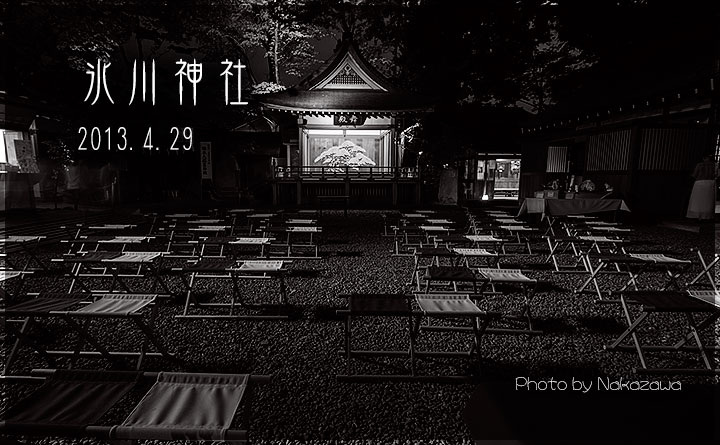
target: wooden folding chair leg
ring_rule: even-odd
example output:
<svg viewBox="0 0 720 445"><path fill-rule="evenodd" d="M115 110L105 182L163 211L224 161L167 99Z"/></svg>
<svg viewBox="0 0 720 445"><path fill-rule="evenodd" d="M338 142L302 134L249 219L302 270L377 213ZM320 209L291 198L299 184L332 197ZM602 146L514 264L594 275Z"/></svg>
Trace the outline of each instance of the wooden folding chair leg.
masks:
<svg viewBox="0 0 720 445"><path fill-rule="evenodd" d="M409 348L410 363L411 371L411 375L413 376L417 375L416 362L416 341L420 331L421 317L416 317L414 321L413 318L414 318L411 314L408 318L410 343Z"/></svg>
<svg viewBox="0 0 720 445"><path fill-rule="evenodd" d="M345 319L344 328L345 326L345 341L346 363L346 371L347 375L352 375L352 367L351 363L352 357L351 350L351 316L348 314Z"/></svg>
<svg viewBox="0 0 720 445"><path fill-rule="evenodd" d="M609 346L605 349L611 350L616 348L630 335L634 343L642 368L647 368L647 366L643 350L636 332L636 330L644 320L648 317L649 313L645 312L641 313L639 317L634 321L632 320L627 303L622 296L621 298L621 302L626 320L627 320L629 327Z"/></svg>
<svg viewBox="0 0 720 445"><path fill-rule="evenodd" d="M79 357L82 347L83 340L93 347L105 358L109 361L116 364L121 364L122 362L115 357L89 333L88 329L90 321L88 317L82 325L78 323L69 316L65 316L64 319L78 334L78 343L74 352L71 362L74 366L74 361Z"/></svg>
<svg viewBox="0 0 720 445"><path fill-rule="evenodd" d="M709 369L713 369L710 359L699 335L696 324L694 319L690 313L685 313L687 319L690 332L689 334L693 337L698 347L699 352L703 361L705 368Z"/></svg>
<svg viewBox="0 0 720 445"><path fill-rule="evenodd" d="M188 315L189 308L191 300L195 300L196 305L200 305L194 298L193 293L193 289L197 273L199 272L192 272L189 283L181 273L181 280L187 289L186 296L186 300L183 312L183 315Z"/></svg>
<svg viewBox="0 0 720 445"><path fill-rule="evenodd" d="M14 362L18 352L22 344L26 344L36 351L40 355L52 366L56 366L54 357L48 354L45 349L29 334L29 330L36 324L31 317L27 317L23 322L23 326L18 329L10 323L5 324L6 329L14 335L15 335L16 339L6 361L4 368L3 375L8 375Z"/></svg>
<svg viewBox="0 0 720 445"><path fill-rule="evenodd" d="M702 321L700 323L696 323L696 331L700 332L708 326L714 323L720 317L720 313L716 313L707 317ZM685 337L672 346L673 348L678 349L682 348L689 341L694 338L692 332L685 334ZM692 321L694 322L694 318Z"/></svg>
<svg viewBox="0 0 720 445"><path fill-rule="evenodd" d="M706 263L702 254L699 250L697 251L700 263L703 269L700 273L691 280L686 286L688 288L696 284L704 275L708 280L712 288L717 291L716 280L710 272L716 264L720 261L720 257L716 254L713 260L708 264Z"/></svg>
<svg viewBox="0 0 720 445"><path fill-rule="evenodd" d="M282 273L278 276L281 298L282 302L284 305L288 305L289 303L288 299L286 282L285 281L284 276Z"/></svg>
<svg viewBox="0 0 720 445"><path fill-rule="evenodd" d="M148 341L155 347L157 351L161 353L165 358L178 360L173 354L169 352L159 338L157 338L152 329L149 328L142 320L139 316L131 317L135 323L138 327L143 333Z"/></svg>

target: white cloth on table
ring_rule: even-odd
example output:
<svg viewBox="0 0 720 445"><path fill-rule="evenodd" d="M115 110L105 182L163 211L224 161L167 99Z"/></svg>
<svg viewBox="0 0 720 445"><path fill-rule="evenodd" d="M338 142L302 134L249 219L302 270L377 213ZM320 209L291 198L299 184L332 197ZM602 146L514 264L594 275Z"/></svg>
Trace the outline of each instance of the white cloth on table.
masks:
<svg viewBox="0 0 720 445"><path fill-rule="evenodd" d="M698 180L694 183L686 215L688 218L709 219L714 219L716 195L716 181L713 179L709 179L705 180Z"/></svg>

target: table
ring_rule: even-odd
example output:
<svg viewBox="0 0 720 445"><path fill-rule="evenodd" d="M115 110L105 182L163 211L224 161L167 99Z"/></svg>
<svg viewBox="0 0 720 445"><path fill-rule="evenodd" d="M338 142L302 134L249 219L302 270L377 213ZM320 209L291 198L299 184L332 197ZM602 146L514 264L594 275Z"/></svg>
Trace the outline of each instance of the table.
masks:
<svg viewBox="0 0 720 445"><path fill-rule="evenodd" d="M630 211L624 200L620 199L555 199L533 198L526 198L523 202L518 212L517 216L538 213L544 216L549 215L556 216L579 215L615 211Z"/></svg>

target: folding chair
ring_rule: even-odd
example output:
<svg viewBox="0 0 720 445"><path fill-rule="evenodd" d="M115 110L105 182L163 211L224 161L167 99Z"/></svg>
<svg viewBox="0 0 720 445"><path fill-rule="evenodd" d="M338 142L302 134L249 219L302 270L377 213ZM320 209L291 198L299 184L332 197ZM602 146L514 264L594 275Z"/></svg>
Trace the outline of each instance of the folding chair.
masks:
<svg viewBox="0 0 720 445"><path fill-rule="evenodd" d="M502 320L519 320L524 324L519 328L515 327L507 328L492 328L488 331L493 333L526 334L538 335L544 333L540 330L535 329L531 309L531 303L541 282L539 280L527 277L522 270L517 269L478 268L477 270L482 280L482 285L478 293L485 295L492 294L501 294L496 287L497 285L504 286L516 286L520 287L523 299L522 304L522 308L519 315L504 314Z"/></svg>
<svg viewBox="0 0 720 445"><path fill-rule="evenodd" d="M712 289L717 291L716 281L714 273L715 272L714 268L718 263L720 259L720 254L715 253L712 262L707 263L701 251L697 248L696 252L699 258L699 262L703 270L695 276L686 286L688 289L692 287L700 285L700 281L704 278L707 278L708 284Z"/></svg>
<svg viewBox="0 0 720 445"><path fill-rule="evenodd" d="M509 233L511 237L515 238L516 242L504 242L503 249L505 245L513 245L525 247L528 254L532 254L531 239L531 234L535 234L538 233L537 229L521 225L500 225L498 231L494 231L494 235L499 235L503 233Z"/></svg>
<svg viewBox="0 0 720 445"><path fill-rule="evenodd" d="M604 298L603 293L610 295L615 293L624 292L632 286L632 290L640 290L638 286L638 278L652 269L658 268L666 273L668 282L660 290L668 290L671 286L680 291L681 287L678 282L680 275L692 265L692 261L670 257L660 253L633 253L621 255L592 255L588 253L585 257L586 264L590 275L587 279L574 293L578 294L583 293L589 284L593 284L595 289L594 293L599 297L595 302L605 303L610 302L615 303L619 301L615 299ZM615 290L609 289L602 289L598 281L599 275L608 265L614 265L617 271L628 276L628 280L619 288ZM592 259L596 259L599 264L594 268L592 264Z"/></svg>
<svg viewBox="0 0 720 445"><path fill-rule="evenodd" d="M499 217L501 216L492 216L493 220L497 223L501 225L523 225L526 223L525 222L514 218L510 218L505 216Z"/></svg>
<svg viewBox="0 0 720 445"><path fill-rule="evenodd" d="M47 265L39 258L38 253L40 241L46 238L45 236L6 236L0 239L0 243L3 247L3 251L6 253L5 258L9 265L16 270L26 271L33 263L39 266L40 270L47 271L48 269ZM8 246L19 246L21 250L28 257L22 267L11 260L13 254L7 252Z"/></svg>
<svg viewBox="0 0 720 445"><path fill-rule="evenodd" d="M242 230L250 230L250 224L247 215L254 213L254 209L232 209L227 211L227 213L230 217L230 224L232 227L230 234L231 236L235 235L237 231Z"/></svg>
<svg viewBox="0 0 720 445"><path fill-rule="evenodd" d="M107 224L91 225L79 224L75 226L68 227L71 235L74 234L71 238L78 238L83 235L90 236L97 236L110 235L125 234L138 228L138 224Z"/></svg>
<svg viewBox="0 0 720 445"><path fill-rule="evenodd" d="M277 213L255 213L246 216L249 225L249 229L248 236L253 236L253 230L260 225L264 221L266 221L277 216Z"/></svg>
<svg viewBox="0 0 720 445"><path fill-rule="evenodd" d="M316 226L317 224L317 220L315 219L299 218L289 218L285 220L285 224L289 226Z"/></svg>
<svg viewBox="0 0 720 445"><path fill-rule="evenodd" d="M628 327L615 341L605 347L606 351L633 351L637 353L640 364L634 371L643 374L701 374L720 375L720 369L712 356L713 352L720 349L717 344L717 337L714 331L716 321L720 318L720 293L714 291L635 291L620 293L620 300ZM650 320L655 313L677 313L685 319L685 333L673 344L646 344L641 341L640 328ZM696 359L700 359L702 366L672 368L666 367L649 367L646 352L667 352L697 354ZM701 334L705 329L710 330L709 339L716 344L709 344L701 339ZM630 308L630 304L641 305L639 316L634 317ZM629 336L633 345L624 345ZM705 314L704 318L696 319L696 314ZM661 333L666 335L667 331L661 328Z"/></svg>
<svg viewBox="0 0 720 445"><path fill-rule="evenodd" d="M255 256L261 258L266 256L265 249L274 238L247 237L225 236L219 237L201 237L196 240L188 241L188 245L194 246L193 255L182 257L188 259L213 258L224 258L228 256L235 259L239 256L248 254L247 250L241 253L239 247L247 247L253 250L260 249Z"/></svg>
<svg viewBox="0 0 720 445"><path fill-rule="evenodd" d="M479 280L471 268L463 266L428 266L424 275L425 285L424 293L428 294L432 286L445 286L446 288L450 285L453 292L459 292L459 288L458 283L470 283L472 291L471 295L476 296L478 293L477 284Z"/></svg>
<svg viewBox="0 0 720 445"><path fill-rule="evenodd" d="M154 332L153 325L157 314L156 295L144 294L104 294L97 300L76 310L70 310L82 302L84 296L76 294L40 294L40 296L10 307L1 313L6 317L23 317L22 327L18 329L14 328L13 323L6 323L16 340L5 365L5 374L9 371L19 349L23 343L31 347L48 361L49 365L54 366L53 356L70 357L70 367L79 357L102 357L108 361L122 366L121 358L131 357L137 359L136 370L141 368L145 357L161 357L171 360L178 360L166 348ZM94 320L107 320L110 319L130 319L143 335L144 340L139 352L129 351L110 351L90 332L90 323ZM74 350L48 350L32 337L31 329L38 324L38 319L61 318L78 336ZM146 323L143 319L142 310L149 306L151 310L149 319ZM84 343L90 344L95 350L83 350ZM151 344L158 352L147 351Z"/></svg>
<svg viewBox="0 0 720 445"><path fill-rule="evenodd" d="M383 228L382 237L392 237L393 235L391 232L392 228L399 224L399 215L396 213L386 213L381 214L383 222Z"/></svg>
<svg viewBox="0 0 720 445"><path fill-rule="evenodd" d="M114 252L90 252L71 256L64 256L60 258L53 258L50 262L57 262L70 265L70 271L67 275L71 281L67 293L73 293L77 286L86 292L93 293L92 289L86 282L86 277L107 277L106 268L102 266L102 260L112 258L116 258L122 255L122 253ZM101 271L93 271L101 268Z"/></svg>
<svg viewBox="0 0 720 445"><path fill-rule="evenodd" d="M393 238L394 248L392 252L392 256L411 256L414 254L412 249L416 247L422 247L426 239L426 234L419 226L409 223L405 220L401 220L399 225L393 228L394 236Z"/></svg>
<svg viewBox="0 0 720 445"><path fill-rule="evenodd" d="M494 210L486 210L484 213L490 216L495 217L509 217L511 216L508 212L504 211Z"/></svg>
<svg viewBox="0 0 720 445"><path fill-rule="evenodd" d="M451 261L449 265L452 265L452 258L456 257L457 254L447 248L441 247L419 247L414 249L413 260L414 258L414 264L408 285L416 285L419 291L421 287L420 271L431 265L440 266L440 258L449 258ZM428 259L430 260L429 264L421 265L421 259Z"/></svg>
<svg viewBox="0 0 720 445"><path fill-rule="evenodd" d="M115 236L107 235L105 236L79 236L78 238L67 240L61 240L61 243L68 244L72 246L66 255L79 254L87 252L95 252L99 250L100 246L104 248L119 246L119 251L124 252L130 245L135 246L143 244L148 244L155 238L150 236L133 236L125 235ZM75 245L80 245L78 249L74 249Z"/></svg>
<svg viewBox="0 0 720 445"><path fill-rule="evenodd" d="M453 225L456 223L455 222L449 219L445 218L426 218L425 220L426 224L431 225Z"/></svg>
<svg viewBox="0 0 720 445"><path fill-rule="evenodd" d="M472 245L472 241L470 241L466 235L461 234L457 233L452 233L454 234L434 236L432 237L433 243L435 247L446 247L450 249L454 247L461 247L466 246L468 247Z"/></svg>
<svg viewBox="0 0 720 445"><path fill-rule="evenodd" d="M546 236L549 248L549 253L545 260L546 263L552 261L555 269L553 273L588 273L588 267L585 261L584 254L591 251L595 251L599 254L626 254L624 246L627 242L626 240L601 236L590 236L576 235L574 236L566 236L560 237ZM561 263L560 255L565 254L569 248L572 250L571 259L572 264Z"/></svg>
<svg viewBox="0 0 720 445"><path fill-rule="evenodd" d="M9 375L20 347L24 344L32 348L52 366L55 366L55 359L47 353L46 348L31 335L31 331L36 327L40 327L39 319L54 317L52 311L64 310L80 303L86 296L79 294L51 294L45 293L24 302L11 305L4 309L0 310L7 333L16 338L8 355L4 366L3 375ZM20 317L21 328L16 327L17 321L11 317Z"/></svg>
<svg viewBox="0 0 720 445"><path fill-rule="evenodd" d="M348 382L371 382L381 380L438 381L454 383L462 383L473 379L471 375L439 376L435 375L422 375L417 371L417 358L461 357L470 358L475 357L481 362L480 340L489 323L496 315L479 309L468 295L443 295L439 294L427 295L418 294L413 297L395 294L354 294L348 296L348 309L336 311L344 317L344 348L338 353L346 358L346 374L336 376L338 380ZM352 342L353 337L352 320L357 317L390 317L407 319L409 346L407 350L354 350ZM466 328L473 332L473 343L468 351L418 351L417 346L419 333L424 329L421 321L426 318L463 321L469 324ZM366 358L368 357L403 357L408 359L410 372L402 368L403 374L354 374L352 364L354 358ZM413 301L418 309L411 308Z"/></svg>
<svg viewBox="0 0 720 445"><path fill-rule="evenodd" d="M176 213L172 214L168 214L164 216L164 219L168 221L181 221L193 219L198 217L198 214L192 213Z"/></svg>
<svg viewBox="0 0 720 445"><path fill-rule="evenodd" d="M0 287L0 301L5 301L12 297L12 296L21 292L24 282L24 276L33 272L11 270L0 270L0 283L3 283ZM17 283L15 291L11 292L7 289L9 289L7 282L15 281Z"/></svg>
<svg viewBox="0 0 720 445"><path fill-rule="evenodd" d="M253 237L239 237L229 242L230 246L249 246L255 248L260 247L259 257L267 257L265 250L270 244L274 239L272 238L267 238L263 237L259 238Z"/></svg>
<svg viewBox="0 0 720 445"><path fill-rule="evenodd" d="M424 234L426 243L430 243L430 236L436 236L440 234L444 235L448 235L451 233L452 229L448 227L444 226L432 225L420 225L419 228Z"/></svg>
<svg viewBox="0 0 720 445"><path fill-rule="evenodd" d="M322 228L315 226L290 226L286 228L287 237L286 241L287 247L287 254L284 258L293 259L320 259L319 252L319 241L317 237L322 233ZM296 240L300 236L305 236L304 240L300 241ZM309 251L311 255L301 253L305 251Z"/></svg>
<svg viewBox="0 0 720 445"><path fill-rule="evenodd" d="M223 221L222 219L214 218L203 218L201 219L191 219L186 222L187 225L198 227L203 226L207 226L220 225Z"/></svg>
<svg viewBox="0 0 720 445"><path fill-rule="evenodd" d="M472 247L478 248L487 247L491 247L494 251L503 253L504 254L506 253L505 248L506 239L496 237L492 235L466 235L466 238L472 243Z"/></svg>
<svg viewBox="0 0 720 445"><path fill-rule="evenodd" d="M248 319L263 320L288 319L289 315L263 314L237 314L237 310L265 311L289 307L284 276L287 271L286 265L288 261L251 260L241 261L205 258L179 268L173 268L174 272L179 272L182 281L186 289L186 298L183 313L175 316L176 318L191 319ZM261 304L250 304L245 302L240 291L240 281L247 279L268 279L273 278L278 279L281 305ZM231 301L227 303L222 302L210 303L200 302L196 295L195 287L199 279L230 279L232 283ZM190 314L191 305L198 309L208 308L213 309L228 309L228 314ZM190 276L189 281L186 275Z"/></svg>
<svg viewBox="0 0 720 445"><path fill-rule="evenodd" d="M633 232L633 229L625 227L619 227L612 225L591 225L590 227L591 231L597 232L608 233L623 233L628 234Z"/></svg>
<svg viewBox="0 0 720 445"><path fill-rule="evenodd" d="M225 234L230 231L232 227L229 225L222 225L217 224L213 225L202 225L192 226L188 228L188 231L196 236L219 237Z"/></svg>
<svg viewBox="0 0 720 445"><path fill-rule="evenodd" d="M486 263L485 265L489 267L494 267L498 268L499 266L500 255L496 252L492 252L485 249L475 248L457 248L457 247L452 250L458 255L460 260L459 264L468 267L477 266L470 264L470 259L484 260Z"/></svg>
<svg viewBox="0 0 720 445"><path fill-rule="evenodd" d="M112 292L116 283L126 292L131 293L135 292L129 286L124 279L127 275L122 273L123 268L132 268L136 269L136 273L129 276L143 278L149 278L153 284L149 292L154 292L156 287L159 285L167 295L172 295L172 291L168 287L161 275L161 264L163 252L125 252L118 256L101 259L100 263L107 267L113 280L111 287ZM142 271L146 268L146 272Z"/></svg>
<svg viewBox="0 0 720 445"><path fill-rule="evenodd" d="M104 235L100 236L96 235L80 235L71 239L62 239L59 243L69 245L68 249L65 255L71 255L82 254L88 252L93 252L99 250L99 240L108 240L115 237L111 235Z"/></svg>
<svg viewBox="0 0 720 445"><path fill-rule="evenodd" d="M38 370L34 373L47 376L40 387L6 411L0 424L0 432L11 435L30 436L92 437L103 440L123 440L130 441L147 440L170 441L184 440L201 441L231 441L245 444L248 440L251 388L256 385L269 383L271 375L180 373L149 373L98 371ZM152 380L156 381L121 424L108 426L96 424L110 409L121 409L126 395L141 384ZM232 428L233 422L244 401L244 428Z"/></svg>

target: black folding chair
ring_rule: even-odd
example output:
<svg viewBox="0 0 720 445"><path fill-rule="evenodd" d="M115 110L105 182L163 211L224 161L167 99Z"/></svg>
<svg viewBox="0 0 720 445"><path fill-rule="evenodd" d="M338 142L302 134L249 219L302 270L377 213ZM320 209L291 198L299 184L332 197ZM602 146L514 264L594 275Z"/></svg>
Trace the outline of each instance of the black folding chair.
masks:
<svg viewBox="0 0 720 445"><path fill-rule="evenodd" d="M287 310L289 306L285 278L288 261L278 260L239 260L208 258L189 263L183 267L172 269L179 274L186 290L186 295L183 313L175 316L176 318L199 319L252 319L261 320L284 319L290 318L287 314L268 314L275 310ZM240 290L242 280L272 279L276 279L278 283L281 304L251 304L246 302ZM228 279L232 281L232 290L230 302L202 302L198 299L196 289L197 282L202 279ZM199 310L206 309L224 309L228 312L224 314L191 313L191 307ZM261 312L257 313L246 313L247 310Z"/></svg>
<svg viewBox="0 0 720 445"><path fill-rule="evenodd" d="M719 350L714 329L716 321L720 318L720 294L716 291L631 291L620 293L620 300L628 327L615 341L605 347L606 351L633 351L637 353L640 366L635 368L636 373L653 374L701 374L720 375L720 369L713 357L713 352ZM672 344L651 344L643 342L641 338L641 327L650 324L653 315L662 313L676 313L684 319L684 333ZM649 367L647 352L660 353L674 353L678 359L680 354L690 354L695 356L695 362L699 358L703 366L665 367ZM640 305L640 312L636 317L630 309L631 305ZM701 336L704 330L711 330L706 341ZM629 337L632 341L631 345L625 344ZM661 329L661 334L667 334L667 329ZM699 315L705 318L695 318Z"/></svg>
<svg viewBox="0 0 720 445"><path fill-rule="evenodd" d="M31 347L48 361L52 367L55 362L53 357L62 356L70 358L70 367L79 357L101 357L114 364L124 366L121 358L136 358L136 369L140 369L146 357L161 357L177 362L177 357L170 353L152 328L157 315L156 295L146 294L104 294L97 300L74 310L86 295L78 294L42 294L37 297L10 307L1 312L4 317L23 317L22 326L16 329L12 323L5 322L16 339L5 366L5 373L9 371L21 345L26 344ZM139 351L111 351L91 332L91 322L105 321L111 319L130 319L143 336L143 342ZM58 350L49 350L33 338L31 331L39 319L60 318L78 335L74 349ZM150 307L150 315L147 321L143 320L143 309ZM91 350L83 350L85 342L94 348ZM148 348L152 345L158 352L151 352Z"/></svg>
<svg viewBox="0 0 720 445"><path fill-rule="evenodd" d="M458 358L477 358L478 362L482 361L480 348L482 336L491 320L498 315L480 310L471 299L469 295L449 294L418 294L411 296L396 294L354 294L348 296L348 309L336 311L344 317L344 349L338 353L346 358L346 374L336 376L338 380L349 382L371 382L381 380L408 381L437 381L451 383L460 383L472 380L476 376L470 375L436 375L422 374L418 371L417 359ZM361 350L353 349L353 319L359 317L405 318L407 324L409 345L407 350ZM428 318L450 320L467 323L466 329L473 333L473 341L468 351L420 351L417 346L419 334L425 327L421 321ZM353 358L366 358L391 357L408 359L409 369L403 368L400 374L357 374L353 372ZM413 304L418 308L413 310ZM379 366L384 364L376 362Z"/></svg>
<svg viewBox="0 0 720 445"><path fill-rule="evenodd" d="M147 373L96 371L40 370L35 373L47 376L40 387L6 411L0 424L0 433L16 436L34 436L92 437L104 440L213 441L234 441L245 444L249 438L250 390L254 385L269 383L270 375L179 373ZM111 425L97 425L98 421L111 409L122 409L123 401L131 390L148 380L155 382L122 423ZM244 427L234 426L237 412L245 404Z"/></svg>

